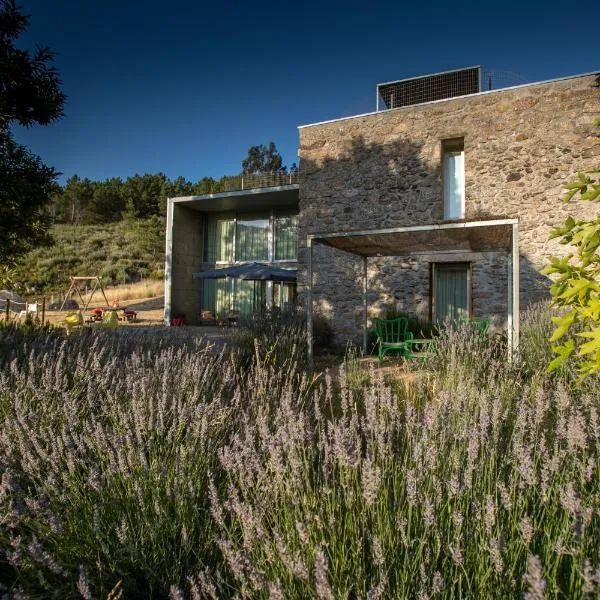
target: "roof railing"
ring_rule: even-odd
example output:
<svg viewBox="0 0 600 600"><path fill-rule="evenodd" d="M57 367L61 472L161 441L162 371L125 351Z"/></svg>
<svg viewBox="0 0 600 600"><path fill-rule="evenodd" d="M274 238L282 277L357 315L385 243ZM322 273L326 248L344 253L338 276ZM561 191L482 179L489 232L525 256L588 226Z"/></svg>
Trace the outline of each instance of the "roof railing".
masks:
<svg viewBox="0 0 600 600"><path fill-rule="evenodd" d="M298 184L298 171L294 170L289 172L281 172L250 174L243 174L232 176L225 176L219 180L219 190L224 192L255 189L260 188L277 187L287 185Z"/></svg>

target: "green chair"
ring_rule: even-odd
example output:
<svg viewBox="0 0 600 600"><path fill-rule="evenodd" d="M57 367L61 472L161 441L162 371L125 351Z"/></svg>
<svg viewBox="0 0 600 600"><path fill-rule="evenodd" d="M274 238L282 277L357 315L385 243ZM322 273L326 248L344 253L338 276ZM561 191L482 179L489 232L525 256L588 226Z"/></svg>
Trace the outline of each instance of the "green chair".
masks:
<svg viewBox="0 0 600 600"><path fill-rule="evenodd" d="M489 319L462 319L458 321L458 328L464 327L471 333L479 335L481 337L485 337L488 331L490 323Z"/></svg>
<svg viewBox="0 0 600 600"><path fill-rule="evenodd" d="M399 353L402 356L409 357L411 354L411 343L413 339L413 334L408 329L408 319L404 317L399 317L392 319L381 319L377 318L373 319L374 326L378 345L378 358L381 365L386 354L393 352Z"/></svg>

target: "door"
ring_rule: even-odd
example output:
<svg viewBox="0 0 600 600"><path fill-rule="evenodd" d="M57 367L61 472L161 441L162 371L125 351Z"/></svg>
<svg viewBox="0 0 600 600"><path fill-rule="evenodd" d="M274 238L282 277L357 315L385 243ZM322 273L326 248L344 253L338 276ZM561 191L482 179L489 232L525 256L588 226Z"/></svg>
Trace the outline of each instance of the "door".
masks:
<svg viewBox="0 0 600 600"><path fill-rule="evenodd" d="M446 320L455 321L469 318L471 313L471 269L469 263L438 263L433 266L433 275L432 314L434 322L442 322Z"/></svg>

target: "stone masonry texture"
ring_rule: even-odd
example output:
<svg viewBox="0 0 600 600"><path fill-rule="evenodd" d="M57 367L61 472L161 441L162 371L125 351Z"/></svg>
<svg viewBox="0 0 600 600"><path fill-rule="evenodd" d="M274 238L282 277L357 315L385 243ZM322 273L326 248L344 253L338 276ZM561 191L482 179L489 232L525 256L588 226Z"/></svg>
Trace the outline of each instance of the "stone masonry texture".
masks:
<svg viewBox="0 0 600 600"><path fill-rule="evenodd" d="M521 287L521 309L536 298L547 297L549 280L538 272L552 255L566 255L568 248L548 239L551 228L563 222L566 217L587 218L597 213L599 206L583 202L563 203L563 186L578 172L600 164L600 139L592 124L600 109L596 76L584 76L415 106L300 128L299 271L299 291L301 299L306 291L306 236L310 234L352 231L435 223L443 220L441 164L443 140L463 138L465 161L465 216L467 220L511 217L519 219ZM508 253L503 250L494 252L434 253L369 259L369 317L376 316L393 307L429 320L431 315L430 264L438 262L470 262L472 269L472 307L474 318L491 318L494 326L501 329L507 322ZM321 245L313 249L314 307L331 320L339 343L360 337L362 314L362 258Z"/></svg>

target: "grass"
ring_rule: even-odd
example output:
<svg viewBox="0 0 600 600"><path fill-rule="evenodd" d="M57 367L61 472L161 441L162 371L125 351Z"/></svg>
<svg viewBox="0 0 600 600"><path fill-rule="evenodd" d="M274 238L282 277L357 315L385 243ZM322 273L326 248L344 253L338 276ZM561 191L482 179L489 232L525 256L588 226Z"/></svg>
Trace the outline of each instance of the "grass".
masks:
<svg viewBox="0 0 600 600"><path fill-rule="evenodd" d="M15 270L14 280L20 282L23 293L48 293L65 292L69 284L69 276L103 276L105 284L109 282L124 284L150 278L162 280L164 264L164 220L157 217L147 222L132 222L125 220L110 224L96 225L55 225L50 229L55 242L53 246L35 249L20 260Z"/></svg>
<svg viewBox="0 0 600 600"><path fill-rule="evenodd" d="M522 329L530 352L509 366L497 346L456 331L440 337L428 377L415 377L410 385L389 385L373 370L365 377L352 350L344 366L311 381L294 358L259 345L243 368L230 353L217 354L201 342L119 335L115 332L90 332L66 337L56 332L24 332L14 327L0 327L0 588L14 597L106 597L119 581L126 598L519 598L596 598L600 590L600 477L600 405L596 380L578 386L565 374L549 376L541 364L524 361L545 351L541 308ZM282 347L294 348L281 326L275 335Z"/></svg>
<svg viewBox="0 0 600 600"><path fill-rule="evenodd" d="M155 280L147 279L136 283L126 284L113 287L106 287L104 291L110 305L117 301L120 304L132 300L152 298L164 295L164 282L161 280ZM94 294L93 299L96 304L100 300L103 304L103 297L99 289ZM91 297L91 291L87 294L82 296L87 300ZM78 300L77 293L73 297Z"/></svg>

